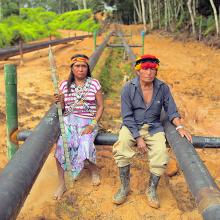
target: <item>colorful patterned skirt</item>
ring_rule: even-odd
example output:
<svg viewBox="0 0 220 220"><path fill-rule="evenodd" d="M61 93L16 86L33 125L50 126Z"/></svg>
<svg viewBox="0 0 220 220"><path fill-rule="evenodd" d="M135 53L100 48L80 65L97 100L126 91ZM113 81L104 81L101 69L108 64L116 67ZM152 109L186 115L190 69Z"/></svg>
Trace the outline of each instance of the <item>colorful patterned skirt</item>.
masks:
<svg viewBox="0 0 220 220"><path fill-rule="evenodd" d="M95 164L96 162L96 151L94 143L94 140L98 132L97 126L91 134L89 134L81 135L82 132L88 124L90 124L92 119L84 118L76 116L72 114L68 114L70 115L64 117L64 123L65 129L68 145L68 149L70 158L71 168L73 178L76 178L84 167L84 162L86 159ZM55 156L64 170L66 170L66 166L65 159L63 144L62 136L60 136L58 140L56 149L55 154Z"/></svg>

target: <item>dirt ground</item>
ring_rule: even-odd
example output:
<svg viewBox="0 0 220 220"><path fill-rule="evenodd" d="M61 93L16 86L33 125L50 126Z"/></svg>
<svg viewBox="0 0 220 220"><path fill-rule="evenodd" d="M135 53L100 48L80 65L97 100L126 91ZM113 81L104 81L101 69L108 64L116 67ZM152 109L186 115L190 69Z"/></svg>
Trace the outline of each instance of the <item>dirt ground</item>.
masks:
<svg viewBox="0 0 220 220"><path fill-rule="evenodd" d="M171 178L165 175L161 179L158 192L162 207L158 210L148 207L144 192L148 182L147 162L146 158L135 158L132 167L131 187L133 191L125 204L118 206L112 204L111 199L119 185L118 172L111 155L111 146L97 146L97 160L102 180L100 187L91 186L88 170L84 170L79 180L73 183L60 201L56 201L51 198L58 184L55 163L52 150L21 211L17 219L21 220L38 219L46 219L50 220L61 219L112 219L116 220L151 219L165 220L169 219L198 220L202 219L196 208L193 198L190 194L181 171ZM220 64L220 50L208 47L201 43L195 42L180 42L156 32L145 36L145 53L151 53L159 57L161 62L158 77L169 84L186 127L193 135L214 136L220 136L220 118L216 116L220 114L220 76L219 72ZM48 49L44 49L24 55L24 64L20 66L20 56L13 57L6 61L0 61L0 135L0 171L7 164L6 147L5 106L5 91L3 65L7 63L17 63L19 122L19 129L32 129L37 125L40 119L49 108L53 100L53 88L48 60ZM70 57L75 53L84 53L91 56L93 50L93 38L83 40L53 47L60 79L66 79L69 73ZM220 186L220 164L219 160L220 150L203 149L198 152L218 185ZM110 99L106 99L105 115L110 115L114 123L102 122L108 129L117 133L120 123L120 103L115 103ZM131 44L141 44L141 26L122 26L123 30L127 33L132 33L132 37L126 38ZM97 44L101 43L106 33L97 38ZM72 35L76 32L62 31L64 36ZM141 48L132 49L136 55L140 55ZM101 63L108 54L104 52ZM97 78L98 71L94 70Z"/></svg>

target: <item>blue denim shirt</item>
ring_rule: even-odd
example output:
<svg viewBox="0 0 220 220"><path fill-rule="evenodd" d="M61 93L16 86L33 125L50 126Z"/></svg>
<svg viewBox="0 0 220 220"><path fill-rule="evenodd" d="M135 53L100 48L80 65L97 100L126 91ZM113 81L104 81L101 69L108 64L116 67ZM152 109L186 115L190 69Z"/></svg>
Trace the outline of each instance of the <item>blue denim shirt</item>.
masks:
<svg viewBox="0 0 220 220"><path fill-rule="evenodd" d="M121 97L121 111L122 115L123 123L131 132L133 137L136 138L140 136L139 131L143 124L149 124L149 133L154 134L159 132L164 131L162 124L160 120L160 114L163 107L167 114L170 121L177 117L180 118L176 105L169 89L168 85L156 78L154 79L153 84L153 95L151 103L148 105L145 104L142 91L141 89L139 77L137 77L126 83L122 90Z"/></svg>

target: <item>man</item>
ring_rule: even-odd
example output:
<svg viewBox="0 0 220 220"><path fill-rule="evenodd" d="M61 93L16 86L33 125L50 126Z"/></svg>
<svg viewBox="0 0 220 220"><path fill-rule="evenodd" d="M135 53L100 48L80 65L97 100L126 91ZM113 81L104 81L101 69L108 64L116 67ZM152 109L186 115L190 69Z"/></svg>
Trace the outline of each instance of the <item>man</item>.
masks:
<svg viewBox="0 0 220 220"><path fill-rule="evenodd" d="M192 136L183 128L177 108L168 86L163 82L156 78L159 65L159 59L152 55L144 55L136 60L135 68L138 76L127 83L122 90L121 99L121 109L123 124L119 134L119 138L113 147L113 152L114 158L119 169L121 184L120 188L113 198L113 202L116 204L120 204L124 203L130 190L130 166L131 160L135 153L131 148L136 144L140 153L146 153L148 150L148 154L150 173L150 177L148 189L146 191L147 198L150 206L154 208L159 208L159 201L156 192L157 187L160 177L164 172L168 161L168 157L166 149L164 129L160 120L160 114L163 107L168 116L168 118L176 127L176 129L182 137L186 137L192 143Z"/></svg>

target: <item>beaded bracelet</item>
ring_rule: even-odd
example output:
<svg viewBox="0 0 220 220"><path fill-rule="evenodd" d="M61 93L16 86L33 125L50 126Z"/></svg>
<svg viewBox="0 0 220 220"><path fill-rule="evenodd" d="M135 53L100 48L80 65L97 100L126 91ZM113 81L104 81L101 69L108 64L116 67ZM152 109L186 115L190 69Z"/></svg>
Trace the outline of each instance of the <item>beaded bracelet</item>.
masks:
<svg viewBox="0 0 220 220"><path fill-rule="evenodd" d="M94 127L97 125L97 120L96 119L92 119L91 123L89 124Z"/></svg>

